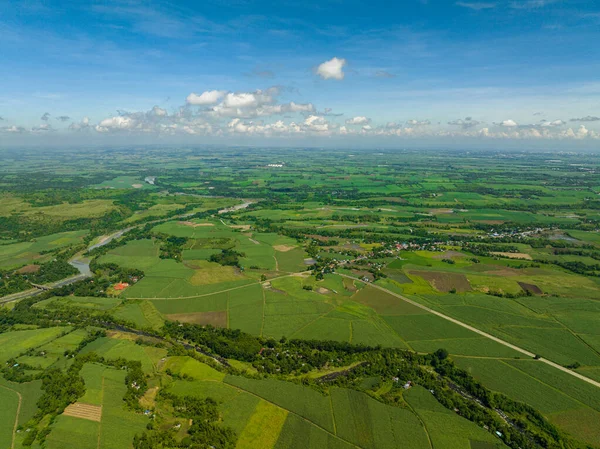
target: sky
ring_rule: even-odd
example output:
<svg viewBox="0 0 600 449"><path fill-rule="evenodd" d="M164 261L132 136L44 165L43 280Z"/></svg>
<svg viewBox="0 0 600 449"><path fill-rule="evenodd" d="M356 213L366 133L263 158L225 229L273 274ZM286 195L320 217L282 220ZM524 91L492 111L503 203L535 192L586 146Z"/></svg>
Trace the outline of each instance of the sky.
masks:
<svg viewBox="0 0 600 449"><path fill-rule="evenodd" d="M0 0L0 147L31 143L59 144L157 142L316 145L328 143L369 146L402 146L419 141L447 145L469 142L479 145L553 145L567 150L575 145L600 148L600 0L492 0L470 1L412 0L397 1L361 0L214 0L165 2L159 1L68 1Z"/></svg>

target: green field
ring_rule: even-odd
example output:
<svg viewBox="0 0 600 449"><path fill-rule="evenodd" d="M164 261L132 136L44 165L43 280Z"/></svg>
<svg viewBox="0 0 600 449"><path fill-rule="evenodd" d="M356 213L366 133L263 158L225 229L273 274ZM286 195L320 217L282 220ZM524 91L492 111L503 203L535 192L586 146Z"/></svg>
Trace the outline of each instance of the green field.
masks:
<svg viewBox="0 0 600 449"><path fill-rule="evenodd" d="M66 327L62 328L58 327L51 328L14 331L0 334L0 361L4 362L9 359L17 356L29 348L38 348L59 337L63 333L69 332L70 328Z"/></svg>
<svg viewBox="0 0 600 449"><path fill-rule="evenodd" d="M78 402L104 408L101 423L61 414L51 423L48 415L28 424L40 430L50 425L46 441L31 447L130 447L134 435L146 430L149 417L124 408L126 361L140 361L148 386L139 406L156 416L154 432L171 431L180 443L192 425L160 392L215 398L219 412L218 425L235 430L240 448L384 448L389 447L489 449L502 446L500 438L458 415L449 401L444 408L424 386L433 380L415 372L417 362L431 372L441 368L425 356L438 350L493 393L529 404L559 430L548 439L560 439L559 431L578 442L559 442L556 447L599 447L600 398L598 387L458 324L462 323L598 382L600 378L600 267L599 160L596 154L482 150L380 150L248 148L196 148L183 145L179 148L58 149L50 154L27 148L3 152L0 188L0 287L5 295L31 288L32 274L54 260L90 259L91 278L0 305L0 360L6 377L23 383L0 380L4 416L0 416L0 447L11 446L13 423L24 424L36 414L42 378L56 369L65 372L82 357L95 353L116 367L88 361L80 370L87 389ZM80 343L99 327L107 334L81 348ZM526 422L528 432L543 432L534 421ZM28 432L18 432L14 446L20 447ZM18 418L14 403L18 393L23 397ZM85 245L107 242L85 255ZM122 281L130 284L123 291L113 288ZM144 181L146 176L156 177L156 186ZM188 352L198 345L204 354ZM401 388L410 379L415 388Z"/></svg>

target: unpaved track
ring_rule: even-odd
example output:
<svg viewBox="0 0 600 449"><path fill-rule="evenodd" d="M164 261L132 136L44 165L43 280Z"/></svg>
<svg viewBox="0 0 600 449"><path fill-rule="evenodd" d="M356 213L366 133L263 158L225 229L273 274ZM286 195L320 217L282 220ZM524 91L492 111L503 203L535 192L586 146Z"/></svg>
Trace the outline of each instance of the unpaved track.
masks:
<svg viewBox="0 0 600 449"><path fill-rule="evenodd" d="M394 292L380 286L370 283L367 286L378 289L387 293L424 310L456 324L519 352L532 358L536 356L533 353L503 340L460 321L423 305L419 303ZM600 388L600 383L583 375L544 358L539 358L538 360L588 383ZM360 281L360 279L350 276L344 274L338 273L341 276L346 278Z"/></svg>
<svg viewBox="0 0 600 449"><path fill-rule="evenodd" d="M226 289L209 293L202 294L190 296L174 297L132 297L127 299L135 300L139 299L140 300L169 300L190 299L194 299L203 297L210 296L235 290L246 288L255 285L259 285L263 283L262 281L253 282L239 286L233 287ZM308 272L299 272L278 276L267 280L268 282L279 279L301 275Z"/></svg>
<svg viewBox="0 0 600 449"><path fill-rule="evenodd" d="M15 439L18 426L19 417L22 403L22 395L17 391L5 386L1 385L0 386L0 387L13 392L17 394L18 398L18 406L17 408L15 422L13 427L12 438L11 449L14 449L15 445Z"/></svg>

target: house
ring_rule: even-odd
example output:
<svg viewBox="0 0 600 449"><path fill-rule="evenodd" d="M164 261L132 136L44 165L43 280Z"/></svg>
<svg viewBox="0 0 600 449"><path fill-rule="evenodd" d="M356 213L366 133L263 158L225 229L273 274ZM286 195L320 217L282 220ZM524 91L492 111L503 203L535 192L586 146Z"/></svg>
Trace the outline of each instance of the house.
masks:
<svg viewBox="0 0 600 449"><path fill-rule="evenodd" d="M114 290L121 291L127 288L130 284L126 282L120 282L122 283L118 283L113 286Z"/></svg>

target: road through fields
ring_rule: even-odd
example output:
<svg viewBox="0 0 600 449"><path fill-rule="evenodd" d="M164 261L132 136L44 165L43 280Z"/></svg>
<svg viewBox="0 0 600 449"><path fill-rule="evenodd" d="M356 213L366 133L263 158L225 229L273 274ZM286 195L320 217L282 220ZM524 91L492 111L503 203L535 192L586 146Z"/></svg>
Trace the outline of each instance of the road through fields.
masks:
<svg viewBox="0 0 600 449"><path fill-rule="evenodd" d="M424 310L456 324L471 331L483 336L532 358L534 358L535 354L522 348L512 344L451 317L439 312L401 295L375 284L368 283L367 286L378 289ZM580 379L599 388L600 388L600 383L583 375L544 358L539 358L538 360L564 372ZM360 279L345 274L337 273L341 276L353 280L360 281Z"/></svg>

